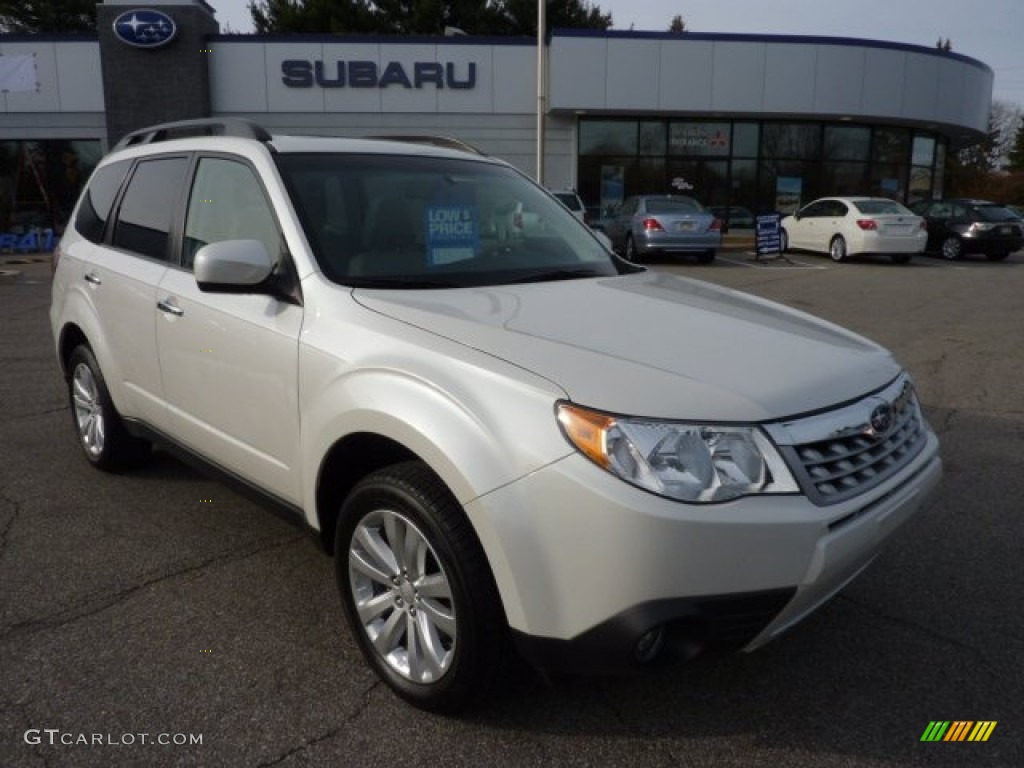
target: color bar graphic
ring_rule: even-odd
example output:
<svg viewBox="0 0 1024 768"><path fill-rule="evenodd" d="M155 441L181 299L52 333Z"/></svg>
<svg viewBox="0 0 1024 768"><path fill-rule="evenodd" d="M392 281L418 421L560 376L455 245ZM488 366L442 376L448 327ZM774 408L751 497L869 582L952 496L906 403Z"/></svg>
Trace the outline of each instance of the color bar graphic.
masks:
<svg viewBox="0 0 1024 768"><path fill-rule="evenodd" d="M997 721L930 721L919 741L926 742L935 742L939 741L954 742L972 741L979 742L988 740L997 725Z"/></svg>

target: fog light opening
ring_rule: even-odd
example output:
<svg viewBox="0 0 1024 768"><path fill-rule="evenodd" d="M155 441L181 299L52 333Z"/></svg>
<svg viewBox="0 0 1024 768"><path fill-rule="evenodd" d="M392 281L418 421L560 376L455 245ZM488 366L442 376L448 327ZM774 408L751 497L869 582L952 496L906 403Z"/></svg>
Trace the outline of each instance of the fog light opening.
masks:
<svg viewBox="0 0 1024 768"><path fill-rule="evenodd" d="M641 664L648 664L652 662L660 655L665 643L665 631L663 625L659 625L640 636L635 645L634 650L634 658Z"/></svg>

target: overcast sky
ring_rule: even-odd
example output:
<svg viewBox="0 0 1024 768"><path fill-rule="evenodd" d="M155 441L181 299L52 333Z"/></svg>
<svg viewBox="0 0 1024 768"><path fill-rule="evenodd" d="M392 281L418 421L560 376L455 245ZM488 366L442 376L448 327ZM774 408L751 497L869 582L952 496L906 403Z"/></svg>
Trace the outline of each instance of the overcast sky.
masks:
<svg viewBox="0 0 1024 768"><path fill-rule="evenodd" d="M813 0L600 0L594 4L613 15L614 29L666 31L674 14L681 14L690 31L837 36L892 41L932 47L940 37L951 39L954 51L984 62L995 71L994 98L1024 106L1024 0L856 0L844 3ZM227 23L233 31L252 31L246 0L207 0L217 11L217 18L223 28Z"/></svg>

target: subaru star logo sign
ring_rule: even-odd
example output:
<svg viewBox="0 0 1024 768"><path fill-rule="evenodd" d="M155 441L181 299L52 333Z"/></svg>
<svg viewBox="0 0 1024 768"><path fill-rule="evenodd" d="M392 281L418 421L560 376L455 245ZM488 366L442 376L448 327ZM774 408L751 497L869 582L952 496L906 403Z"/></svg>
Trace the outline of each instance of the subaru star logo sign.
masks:
<svg viewBox="0 0 1024 768"><path fill-rule="evenodd" d="M171 17L160 11L149 9L135 9L120 14L113 23L113 30L118 39L130 46L141 48L156 48L164 45L171 41L176 33L176 25Z"/></svg>

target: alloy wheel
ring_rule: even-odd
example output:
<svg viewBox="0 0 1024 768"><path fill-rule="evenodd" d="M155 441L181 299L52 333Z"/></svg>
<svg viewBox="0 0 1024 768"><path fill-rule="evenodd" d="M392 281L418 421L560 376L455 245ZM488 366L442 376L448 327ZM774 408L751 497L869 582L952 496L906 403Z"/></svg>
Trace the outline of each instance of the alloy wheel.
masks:
<svg viewBox="0 0 1024 768"><path fill-rule="evenodd" d="M105 442L105 422L98 385L91 369L83 363L79 363L74 369L72 395L76 422L80 438L87 452L93 457L97 457L102 453Z"/></svg>
<svg viewBox="0 0 1024 768"><path fill-rule="evenodd" d="M951 236L944 240L941 247L941 251L944 258L951 260L955 260L960 258L962 254L962 243L957 237Z"/></svg>
<svg viewBox="0 0 1024 768"><path fill-rule="evenodd" d="M357 525L351 539L348 558L349 578L355 606L361 628L376 651L392 670L406 680L416 683L434 683L449 670L456 650L457 625L451 583L431 544L411 520L396 511L381 509L367 514Z"/></svg>
<svg viewBox="0 0 1024 768"><path fill-rule="evenodd" d="M846 256L846 245L845 240L841 237L837 236L831 241L830 248L830 255L833 261L838 262L843 261Z"/></svg>

